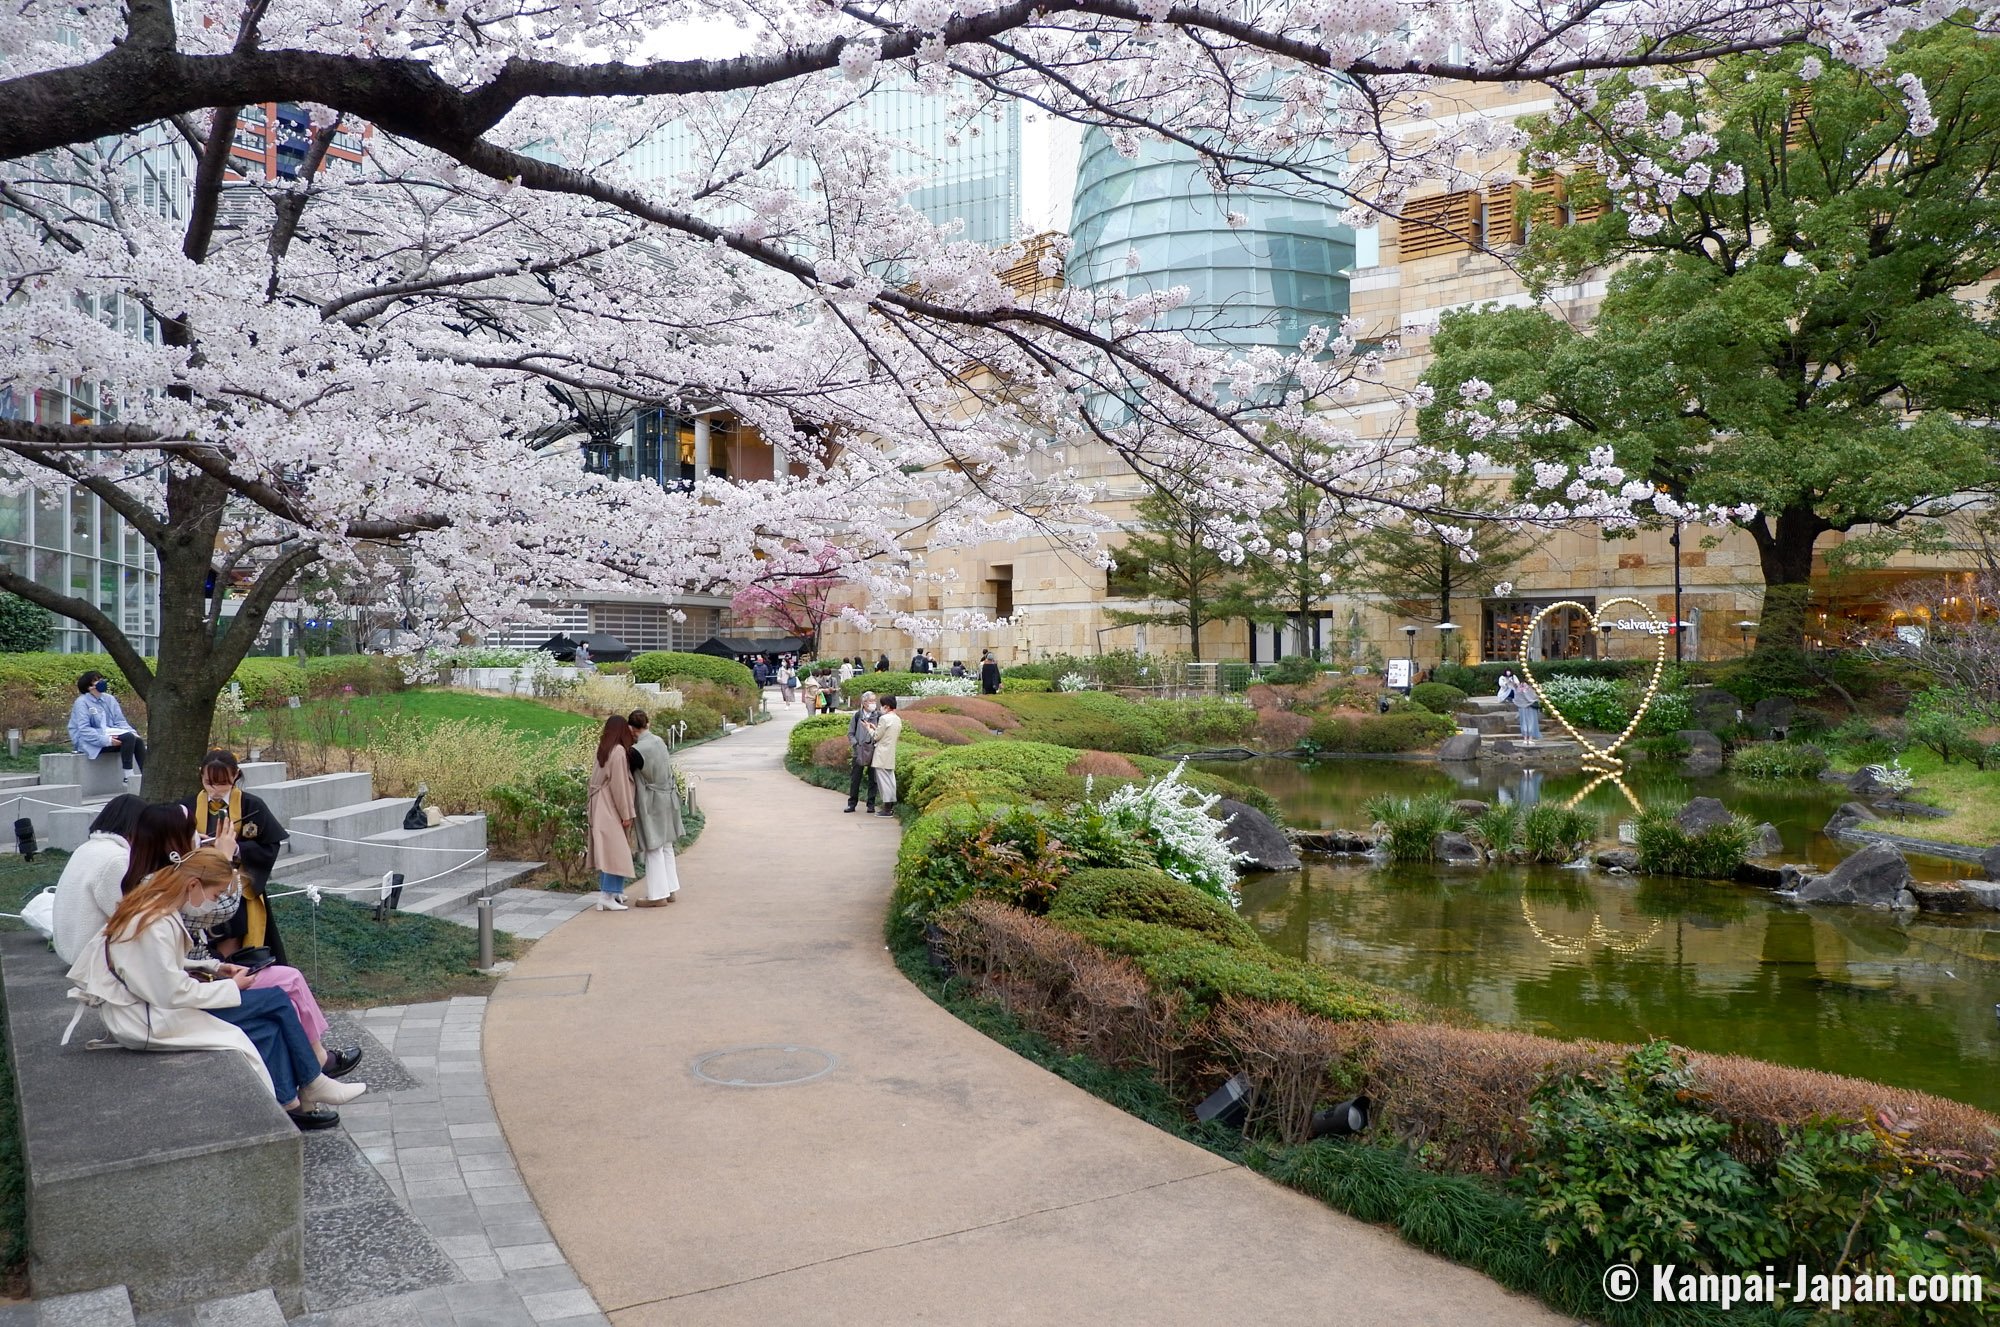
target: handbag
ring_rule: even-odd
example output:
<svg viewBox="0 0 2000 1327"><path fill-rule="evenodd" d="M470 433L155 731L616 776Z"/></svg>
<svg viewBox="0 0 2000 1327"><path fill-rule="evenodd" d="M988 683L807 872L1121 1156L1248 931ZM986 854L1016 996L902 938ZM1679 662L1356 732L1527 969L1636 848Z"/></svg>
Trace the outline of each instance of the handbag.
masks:
<svg viewBox="0 0 2000 1327"><path fill-rule="evenodd" d="M407 831L417 830L427 828L430 822L423 805L426 790L421 788L403 819L402 828Z"/></svg>

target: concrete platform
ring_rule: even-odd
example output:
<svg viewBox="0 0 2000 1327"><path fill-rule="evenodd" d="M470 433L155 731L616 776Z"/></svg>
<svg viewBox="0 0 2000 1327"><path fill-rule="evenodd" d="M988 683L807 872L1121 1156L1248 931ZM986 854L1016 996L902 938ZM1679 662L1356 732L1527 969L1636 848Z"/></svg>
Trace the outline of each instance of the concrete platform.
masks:
<svg viewBox="0 0 2000 1327"><path fill-rule="evenodd" d="M255 791L282 823L288 825L298 817L373 800L372 774L365 772L336 773L275 782L258 787Z"/></svg>
<svg viewBox="0 0 2000 1327"><path fill-rule="evenodd" d="M390 872L401 872L411 882L449 872L477 861L486 844L486 822L483 813L464 816L448 816L442 825L415 830L393 829L374 834L356 847L354 861L359 876L378 876Z"/></svg>
<svg viewBox="0 0 2000 1327"><path fill-rule="evenodd" d="M44 754L38 758L40 783L47 785L78 784L82 798L109 798L125 790L123 771L118 753L108 750L96 758L88 758L77 752Z"/></svg>
<svg viewBox="0 0 2000 1327"><path fill-rule="evenodd" d="M358 841L373 835L399 829L412 801L408 798L382 798L294 817L286 826L293 842L301 847L326 854L336 860L353 861L362 850Z"/></svg>

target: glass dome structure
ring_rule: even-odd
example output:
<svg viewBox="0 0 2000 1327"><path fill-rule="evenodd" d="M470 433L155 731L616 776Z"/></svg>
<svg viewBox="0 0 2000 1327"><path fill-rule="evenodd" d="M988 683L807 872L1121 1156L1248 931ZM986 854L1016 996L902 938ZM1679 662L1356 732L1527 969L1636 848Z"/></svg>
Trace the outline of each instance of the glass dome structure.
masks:
<svg viewBox="0 0 2000 1327"><path fill-rule="evenodd" d="M1238 348L1270 347L1290 353L1314 325L1334 328L1349 308L1347 274L1355 260L1355 233L1339 221L1341 208L1252 185L1219 195L1211 189L1192 150L1178 144L1148 142L1131 160L1119 155L1103 130L1091 129L1084 139L1076 186L1066 278L1071 285L1138 293L1186 285L1190 297L1158 324ZM1231 211L1246 218L1240 229L1227 224ZM1128 266L1128 255L1137 252L1138 267Z"/></svg>

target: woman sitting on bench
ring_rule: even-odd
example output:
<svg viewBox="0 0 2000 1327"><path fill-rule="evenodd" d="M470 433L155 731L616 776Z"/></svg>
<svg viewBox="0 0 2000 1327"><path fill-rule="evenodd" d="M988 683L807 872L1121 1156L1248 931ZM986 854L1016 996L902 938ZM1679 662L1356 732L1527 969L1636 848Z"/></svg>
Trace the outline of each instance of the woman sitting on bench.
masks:
<svg viewBox="0 0 2000 1327"><path fill-rule="evenodd" d="M364 1052L357 1046L329 1050L324 1043L329 1026L303 974L261 952L243 960L240 940L217 939L218 934L242 936L240 917L243 907L236 908L230 916L198 933L204 957L211 948L222 957L239 956L239 965L252 973L252 988L281 990L290 1000L317 1059L329 1077L342 1078L360 1063ZM131 838L131 849L122 888L128 897L152 874L196 852L195 836L188 808L178 803L150 806L141 812ZM213 845L231 859L238 848L232 835L223 835Z"/></svg>
<svg viewBox="0 0 2000 1327"><path fill-rule="evenodd" d="M326 1129L338 1125L337 1107L366 1091L365 1083L339 1084L322 1072L294 1009L281 990L253 988L253 975L237 965L187 958L194 930L235 909L244 882L224 851L201 849L152 873L122 900L104 929L68 972L82 1000L98 1007L106 1028L120 1045L137 1050L233 1049L252 1058L275 1096L301 1130Z"/></svg>

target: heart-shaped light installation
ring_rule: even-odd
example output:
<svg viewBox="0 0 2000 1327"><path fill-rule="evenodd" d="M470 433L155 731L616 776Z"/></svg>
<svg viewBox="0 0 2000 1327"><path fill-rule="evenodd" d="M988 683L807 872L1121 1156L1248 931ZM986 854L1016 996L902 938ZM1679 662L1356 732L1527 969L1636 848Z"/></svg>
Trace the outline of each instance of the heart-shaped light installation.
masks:
<svg viewBox="0 0 2000 1327"><path fill-rule="evenodd" d="M1628 596L1603 601L1596 610L1575 601L1563 601L1545 606L1532 618L1522 636L1519 655L1524 677L1544 706L1583 749L1585 765L1616 770L1624 765L1614 753L1632 737L1641 723L1660 684L1666 660L1666 625L1640 600ZM1590 742L1548 697L1532 671L1529 653L1538 630L1546 616L1563 609L1574 609L1583 615L1593 630L1599 627L1599 614L1617 605L1631 605L1645 615L1644 622L1620 621L1615 626L1645 631L1655 639L1655 659L1652 671L1640 703L1626 727L1601 749Z"/></svg>

